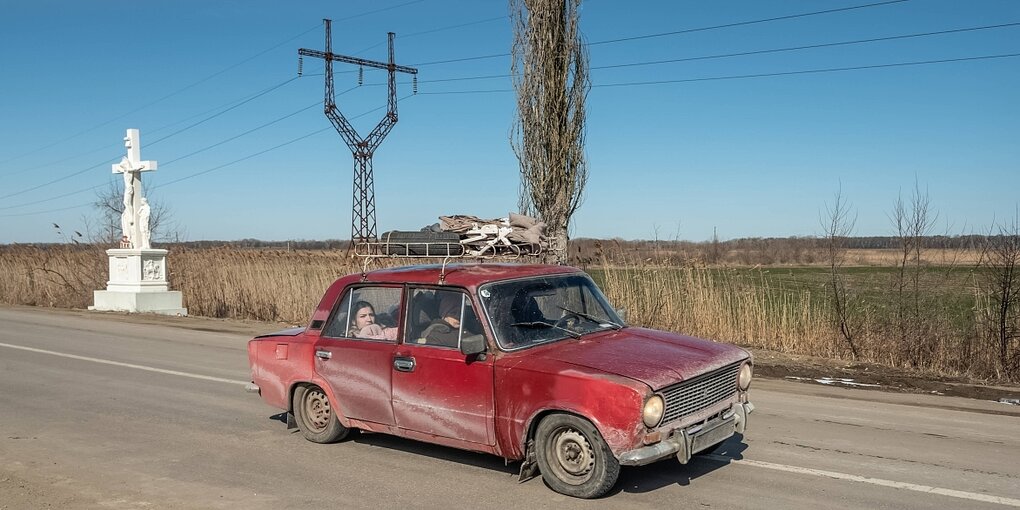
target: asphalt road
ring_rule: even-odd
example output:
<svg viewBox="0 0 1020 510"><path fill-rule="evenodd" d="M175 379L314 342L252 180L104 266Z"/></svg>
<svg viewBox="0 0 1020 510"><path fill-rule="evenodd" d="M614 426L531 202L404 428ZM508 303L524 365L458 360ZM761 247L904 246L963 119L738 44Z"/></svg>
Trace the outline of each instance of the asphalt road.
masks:
<svg viewBox="0 0 1020 510"><path fill-rule="evenodd" d="M258 509L307 508L577 508L595 505L616 508L740 508L825 509L894 508L1020 508L1020 410L1015 406L956 398L825 387L785 381L756 380L750 396L757 407L745 437L732 439L721 454L700 458L685 467L671 459L641 468L624 468L615 491L595 504L554 494L539 478L519 485L515 479L516 464L506 465L501 459L380 435L361 434L336 445L317 445L286 429L274 410L242 389L247 380L246 329L275 328L193 319L149 320L118 315L0 307L0 509L45 508L235 508Z"/></svg>

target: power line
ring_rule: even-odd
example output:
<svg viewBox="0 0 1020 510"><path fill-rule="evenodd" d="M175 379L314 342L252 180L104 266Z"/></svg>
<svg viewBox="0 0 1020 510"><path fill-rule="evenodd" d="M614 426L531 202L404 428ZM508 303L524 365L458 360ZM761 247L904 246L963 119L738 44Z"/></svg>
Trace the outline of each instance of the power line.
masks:
<svg viewBox="0 0 1020 510"><path fill-rule="evenodd" d="M212 79L240 66L313 31L318 29L321 25L316 25L270 47L258 53L183 87L164 96L102 123L46 145L4 160L0 161L1 165L41 151L72 139L121 119L127 116L159 103L167 99ZM345 21L418 3L424 2L426 0L412 0L406 2L349 16L337 21Z"/></svg>
<svg viewBox="0 0 1020 510"><path fill-rule="evenodd" d="M492 17L444 27L405 34L397 34L397 39L405 39L418 36L445 31L501 20L509 18L506 14L501 16ZM359 55L365 52L385 44L387 43L384 42L372 45L352 54L355 55Z"/></svg>
<svg viewBox="0 0 1020 510"><path fill-rule="evenodd" d="M173 123L148 131L150 134L155 133L194 118L222 108L227 105L231 105L225 109L187 127L149 143L147 145L153 145L182 132L186 130L197 126L232 110L257 98L265 95L283 86L297 78L291 78L254 94L239 100L235 100ZM86 155L101 151L108 150L112 147L120 144L112 144L108 143L94 149L83 153L77 154L54 161L13 172L7 174L7 176L19 175L34 170L51 166Z"/></svg>
<svg viewBox="0 0 1020 510"><path fill-rule="evenodd" d="M229 142L263 128L291 117L322 103L320 101L296 111L227 139L185 155L163 163L164 167L177 161ZM54 184L102 166L104 164L116 162L119 157L83 169L42 184L0 197L0 199L8 198L36 190L49 185ZM51 200L50 198L38 201L22 204L18 206L12 206L0 208L5 209L13 207L21 207L35 204ZM91 187L61 196L66 196L92 190L96 187ZM337 94L342 96L357 87L353 87ZM167 138L174 135L169 135L157 141L157 142ZM292 78L283 84L287 83L293 80Z"/></svg>
<svg viewBox="0 0 1020 510"><path fill-rule="evenodd" d="M390 10L392 10L414 4L423 2L426 0L412 0L403 3L365 12L342 18L337 19L334 21L346 21ZM315 28L318 28L320 25Z"/></svg>
<svg viewBox="0 0 1020 510"><path fill-rule="evenodd" d="M306 134L275 146L238 159L225 164L179 178L171 181L166 182L152 188L153 190L202 175L252 158L280 148L332 129L332 125ZM349 120L354 120L387 107L381 106L350 118ZM397 99L398 102L406 99L412 95L408 95L401 98ZM322 104L320 102L315 104Z"/></svg>
<svg viewBox="0 0 1020 510"><path fill-rule="evenodd" d="M67 193L32 202L1 207L0 210L5 210L18 208L35 205L42 203L51 201L86 192L91 191L103 186L102 184L98 185L95 185L88 188Z"/></svg>
<svg viewBox="0 0 1020 510"><path fill-rule="evenodd" d="M638 86L713 81L787 76L809 74L874 69L947 63L1020 57L1020 53L1010 53L1008 54L988 55L934 60L905 62L833 68L813 69L794 71L737 75L667 80L662 80L638 82L626 82L602 84L593 84L591 88ZM493 89L489 90L439 91L437 92L419 91L418 95L441 95L464 94L491 93L513 92L515 89Z"/></svg>
<svg viewBox="0 0 1020 510"><path fill-rule="evenodd" d="M890 0L881 2L862 5L796 14L742 22L738 22L708 27L690 29L620 38L588 43L588 46L625 42L698 32L703 31L742 26L794 19L811 16L835 13L867 8L883 6L905 2L910 0Z"/></svg>
<svg viewBox="0 0 1020 510"><path fill-rule="evenodd" d="M248 58L240 61L222 70L208 76L157 99L109 120L44 146L21 154L17 156L0 161L1 165L41 151L72 139L121 119L156 104L207 81L252 60L310 32L320 27L319 24L298 34Z"/></svg>
<svg viewBox="0 0 1020 510"><path fill-rule="evenodd" d="M642 62L597 66L590 68L594 70L653 65L734 57L794 51L859 44L923 37L992 29L1020 26L1020 21L1011 23L964 28L884 37L808 45L771 49L712 55Z"/></svg>
<svg viewBox="0 0 1020 510"><path fill-rule="evenodd" d="M112 164L120 160L120 156L116 157L116 158L104 160L104 161L86 168L47 182L26 189L0 196L0 199L3 199L19 195L42 188L81 174L94 169L101 167L106 164Z"/></svg>
<svg viewBox="0 0 1020 510"><path fill-rule="evenodd" d="M299 77L295 76L285 81L264 90L232 106L181 129L147 144L150 146L156 144L180 133L195 127L237 108L253 100L263 96L290 83Z"/></svg>
<svg viewBox="0 0 1020 510"><path fill-rule="evenodd" d="M322 101L318 101L307 106L301 109L284 116L263 124L234 136L168 161L162 165L167 166L179 161L206 151L225 144L254 132L287 119L322 104Z"/></svg>
<svg viewBox="0 0 1020 510"><path fill-rule="evenodd" d="M35 212L23 213L6 214L0 215L0 217L13 217L30 216L40 214L44 214L85 207L93 205L93 202L81 204L61 208Z"/></svg>
<svg viewBox="0 0 1020 510"><path fill-rule="evenodd" d="M906 2L910 0L891 0L881 2L827 10L807 12L784 16L738 22L667 32L634 36L586 43L585 46L592 46L675 35L757 24L841 12L883 6ZM418 67L487 59L512 56L509 52L485 55L441 60L412 64Z"/></svg>
<svg viewBox="0 0 1020 510"><path fill-rule="evenodd" d="M656 65L702 60L726 58L795 51L887 41L969 32L973 31L1015 27L1020 25L1020 21L1001 24L980 26L910 34L827 43L822 43L807 45L730 53L661 60L625 63L591 67L591 70L599 70L629 67ZM511 74L500 74L425 80L419 80L419 83L433 83L478 80L502 78L510 78ZM372 83L365 86L379 86L379 83Z"/></svg>
<svg viewBox="0 0 1020 510"><path fill-rule="evenodd" d="M806 70L783 72L714 77L670 80L661 80L641 82L628 82L592 85L593 88L602 87L638 86L664 84L726 80L784 76L860 70L912 66L982 60L1018 57L1020 53L1012 53L1010 54L988 55L980 56L933 60L870 65Z"/></svg>
<svg viewBox="0 0 1020 510"><path fill-rule="evenodd" d="M150 187L153 191L167 185L172 184L214 171L252 158L294 143L302 139L309 137L331 129L327 127L296 138L275 146L218 166L193 174L157 185ZM212 148L218 146L295 115L322 103L321 101L280 118L230 138L169 161L162 165L165 166ZM0 210L34 205L95 189L103 185L95 185L88 188L33 202L0 208ZM75 206L28 213L6 214L0 215L0 217L26 216L59 211L93 205L89 203ZM381 106L350 118L350 120L354 120L384 108ZM342 95L354 89L352 88L337 94ZM408 95L397 100L402 101L412 96ZM91 167L85 170L90 170L96 167Z"/></svg>

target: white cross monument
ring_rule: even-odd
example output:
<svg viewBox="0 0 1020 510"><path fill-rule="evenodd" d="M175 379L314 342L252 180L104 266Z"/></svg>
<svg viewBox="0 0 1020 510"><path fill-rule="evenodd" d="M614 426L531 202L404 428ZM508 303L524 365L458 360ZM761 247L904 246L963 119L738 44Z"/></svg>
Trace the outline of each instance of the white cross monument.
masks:
<svg viewBox="0 0 1020 510"><path fill-rule="evenodd" d="M128 246L121 246L127 248L149 249L150 247L147 203L142 195L141 172L157 170L157 161L140 161L140 154L139 129L127 129L127 135L124 139L127 154L119 164L112 165L112 173L122 173L124 180L124 210L122 214L121 222L123 235L126 240L121 241ZM146 220L143 225L142 219Z"/></svg>
<svg viewBox="0 0 1020 510"><path fill-rule="evenodd" d="M141 172L154 170L158 167L156 161L140 161L139 129L128 129L124 139L127 154L120 163L112 166L113 173L122 173L124 181L124 210L121 217L122 236L120 248L108 249L110 277L106 290L94 291L94 305L90 309L108 311L146 312L173 315L186 315L187 311L182 305L182 292L170 291L166 276L166 249L151 249L149 226L149 207L147 201L142 195Z"/></svg>

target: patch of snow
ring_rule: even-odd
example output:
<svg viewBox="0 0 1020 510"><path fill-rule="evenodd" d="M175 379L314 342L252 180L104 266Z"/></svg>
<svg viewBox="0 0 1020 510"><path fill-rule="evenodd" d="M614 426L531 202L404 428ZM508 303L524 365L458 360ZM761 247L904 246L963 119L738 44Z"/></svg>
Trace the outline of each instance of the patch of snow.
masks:
<svg viewBox="0 0 1020 510"><path fill-rule="evenodd" d="M873 384L859 383L850 378L837 378L825 377L818 379L807 377L789 376L785 376L784 379L803 381L811 381L825 385L842 385L856 387L882 387L881 385Z"/></svg>
<svg viewBox="0 0 1020 510"><path fill-rule="evenodd" d="M1010 405L1020 405L1020 398L1000 398L997 403L1000 403Z"/></svg>
<svg viewBox="0 0 1020 510"><path fill-rule="evenodd" d="M855 387L881 387L881 385L875 384L858 383L849 378L835 378L826 377L819 379L814 379L818 384L831 385L837 384Z"/></svg>

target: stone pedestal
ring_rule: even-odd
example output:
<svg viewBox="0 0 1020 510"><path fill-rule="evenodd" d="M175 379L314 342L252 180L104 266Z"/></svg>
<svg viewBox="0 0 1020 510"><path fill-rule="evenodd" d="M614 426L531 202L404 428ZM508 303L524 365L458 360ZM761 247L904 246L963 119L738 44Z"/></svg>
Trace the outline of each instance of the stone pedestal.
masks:
<svg viewBox="0 0 1020 510"><path fill-rule="evenodd" d="M94 305L88 308L92 310L111 311L144 312L171 315L187 315L187 309L182 307L182 294L178 291L170 291L166 277L166 258L167 250L159 249L108 249L110 279L107 283L107 290L94 290Z"/></svg>

